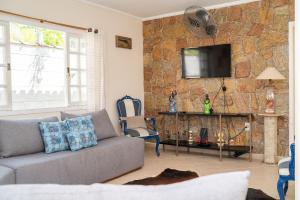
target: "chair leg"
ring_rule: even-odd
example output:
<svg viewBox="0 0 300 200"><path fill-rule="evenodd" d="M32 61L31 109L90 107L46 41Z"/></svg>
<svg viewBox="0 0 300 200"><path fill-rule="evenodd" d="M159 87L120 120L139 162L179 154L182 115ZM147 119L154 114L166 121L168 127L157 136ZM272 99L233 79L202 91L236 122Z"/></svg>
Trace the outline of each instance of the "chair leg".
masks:
<svg viewBox="0 0 300 200"><path fill-rule="evenodd" d="M160 143L160 139L158 135L156 138L156 153L159 158L160 154L160 150L159 147Z"/></svg>
<svg viewBox="0 0 300 200"><path fill-rule="evenodd" d="M283 180L279 178L278 181L277 185L277 189L280 199L280 200L284 200L285 199L284 190L284 181Z"/></svg>
<svg viewBox="0 0 300 200"><path fill-rule="evenodd" d="M286 197L286 194L288 190L288 181L286 181L284 185L284 194Z"/></svg>

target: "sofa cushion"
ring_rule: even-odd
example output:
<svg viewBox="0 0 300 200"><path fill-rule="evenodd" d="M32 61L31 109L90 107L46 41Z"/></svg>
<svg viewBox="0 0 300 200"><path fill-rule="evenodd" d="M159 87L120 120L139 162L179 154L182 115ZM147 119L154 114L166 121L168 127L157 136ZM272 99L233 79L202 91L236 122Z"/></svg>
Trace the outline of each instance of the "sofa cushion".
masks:
<svg viewBox="0 0 300 200"><path fill-rule="evenodd" d="M248 188L248 183L249 171L244 171L242 172L235 172L211 175L197 178L183 182L167 185L150 186L134 185L121 185L101 184L97 184L86 186L81 185L73 186L51 185L26 185L4 186L0 187L0 193L2 194L3 200L15 199L32 200L58 200L62 199L67 200L117 200L167 200L165 199L180 200L186 199L191 200L197 200L201 199L210 200L245 200Z"/></svg>
<svg viewBox="0 0 300 200"><path fill-rule="evenodd" d="M9 184L14 184L15 182L15 177L14 170L10 168L2 166L0 166L0 185Z"/></svg>
<svg viewBox="0 0 300 200"><path fill-rule="evenodd" d="M147 128L145 121L143 116L135 116L131 117L122 117L119 119L124 120L127 122L127 127L128 129L143 128Z"/></svg>
<svg viewBox="0 0 300 200"><path fill-rule="evenodd" d="M42 137L44 144L46 154L47 153L51 153L59 151L70 150L69 145L67 139L67 134L69 133L69 129L65 121L61 121L63 122L40 122L39 125Z"/></svg>
<svg viewBox="0 0 300 200"><path fill-rule="evenodd" d="M39 128L39 122L53 122L58 121L58 117L51 117L49 118L40 119L20 120L0 120L0 157L7 157L35 153L44 151L44 148L42 139Z"/></svg>
<svg viewBox="0 0 300 200"><path fill-rule="evenodd" d="M91 114L87 116L78 117L70 119L66 119L66 123L68 127L69 131L67 134L67 139L69 144L72 151L80 150L80 149L89 147L94 146L97 144L97 136L96 136L94 127Z"/></svg>
<svg viewBox="0 0 300 200"><path fill-rule="evenodd" d="M154 131L146 128L136 128L134 129L128 129L127 132L128 130L128 135L126 136L137 137L146 137L152 135L157 135L157 132Z"/></svg>
<svg viewBox="0 0 300 200"><path fill-rule="evenodd" d="M279 170L279 175L284 176L288 176L290 175L289 166L290 162L290 158L283 158L285 159L281 159L278 164Z"/></svg>
<svg viewBox="0 0 300 200"><path fill-rule="evenodd" d="M22 156L0 159L0 165L8 167L15 171L17 184L40 183L74 184L88 184L100 182L116 177L143 166L144 160L144 140L139 138L133 138L124 136L120 136L102 140L95 146L74 152L70 151L63 151L50 154L43 153L31 154Z"/></svg>
<svg viewBox="0 0 300 200"><path fill-rule="evenodd" d="M80 116L83 116L92 115L94 126L98 141L99 140L112 137L118 136L118 135L114 129L110 119L106 110L104 108L103 110L95 112L82 114L80 115L68 114L70 113L61 112L61 119L64 120L67 118L72 118Z"/></svg>

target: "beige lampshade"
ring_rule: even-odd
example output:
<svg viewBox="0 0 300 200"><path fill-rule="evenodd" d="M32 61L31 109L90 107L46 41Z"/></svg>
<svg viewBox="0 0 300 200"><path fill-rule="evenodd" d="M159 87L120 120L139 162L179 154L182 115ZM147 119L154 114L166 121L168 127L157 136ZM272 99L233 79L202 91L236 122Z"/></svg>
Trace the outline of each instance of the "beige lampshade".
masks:
<svg viewBox="0 0 300 200"><path fill-rule="evenodd" d="M282 80L286 78L275 68L273 67L267 67L264 71L259 74L256 79L263 80Z"/></svg>

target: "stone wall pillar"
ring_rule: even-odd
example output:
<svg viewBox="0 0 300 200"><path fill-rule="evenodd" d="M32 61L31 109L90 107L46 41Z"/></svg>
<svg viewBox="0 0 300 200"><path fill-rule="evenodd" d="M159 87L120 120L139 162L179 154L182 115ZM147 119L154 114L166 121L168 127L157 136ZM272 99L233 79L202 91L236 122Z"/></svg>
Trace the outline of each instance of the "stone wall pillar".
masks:
<svg viewBox="0 0 300 200"><path fill-rule="evenodd" d="M259 114L264 117L264 162L270 164L276 164L277 162L277 138L278 130L277 132L278 127L277 125L278 121L278 117L282 115L276 114Z"/></svg>

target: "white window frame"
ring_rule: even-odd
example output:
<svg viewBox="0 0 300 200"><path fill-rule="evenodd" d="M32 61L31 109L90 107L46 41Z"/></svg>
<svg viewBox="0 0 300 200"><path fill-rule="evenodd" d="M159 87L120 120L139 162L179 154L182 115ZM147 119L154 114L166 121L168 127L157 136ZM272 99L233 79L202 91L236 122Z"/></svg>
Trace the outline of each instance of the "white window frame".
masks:
<svg viewBox="0 0 300 200"><path fill-rule="evenodd" d="M6 68L6 84L2 85L0 85L1 88L6 88L7 100L6 98L7 105L3 106L4 105L0 106L1 111L2 110L11 110L12 106L12 96L11 89L12 91L11 84L11 75L10 56L10 33L9 22L4 21L0 21L0 25L4 27L5 31L5 43L0 45L1 46L5 48L5 62L3 66L0 65L0 67L3 67Z"/></svg>
<svg viewBox="0 0 300 200"><path fill-rule="evenodd" d="M87 53L83 54L81 52L81 44L80 40L83 39L86 41L87 44L86 37L82 34L70 33L66 32L66 45L67 45L66 49L66 53L67 65L66 64L67 70L67 77L68 85L67 83L68 94L68 98L67 96L69 106L74 106L87 105L87 101L82 101L82 87L86 87L87 89L87 83L85 86L81 85L81 72L84 71L85 71L87 75L87 69L81 69L81 55L85 55L86 57L86 63L87 61ZM80 100L75 102L71 100L71 90L72 86L74 88L79 88L79 98ZM78 40L78 52L71 51L70 48L70 43L69 45L70 38L77 38ZM70 55L73 54L74 54L78 56L78 61L77 59L78 64L78 68L77 69L71 68L70 63ZM71 85L71 71L77 71L78 73L78 85ZM87 67L87 62L86 65ZM87 81L87 76L86 79Z"/></svg>
<svg viewBox="0 0 300 200"><path fill-rule="evenodd" d="M70 89L71 89L69 76L68 71L69 62L68 41L69 43L68 37L72 35L76 37L85 38L85 33L71 29L62 29L61 27L49 25L46 25L34 22L30 20L21 20L17 18L12 18L12 19L5 17L0 17L0 24L2 25L4 24L6 28L6 50L7 68L10 70L7 70L7 75L6 79L7 83L7 100L8 106L0 106L0 116L12 116L34 114L47 113L51 113L59 111L86 111L88 106L87 107L87 102L79 102L73 103L71 102ZM12 89L11 85L10 54L10 23L17 23L30 25L39 27L52 29L60 31L65 32L65 72L64 76L66 77L65 84L65 100L66 106L62 107L37 108L35 109L12 110ZM78 82L81 84L81 80ZM80 96L81 99L81 93Z"/></svg>

